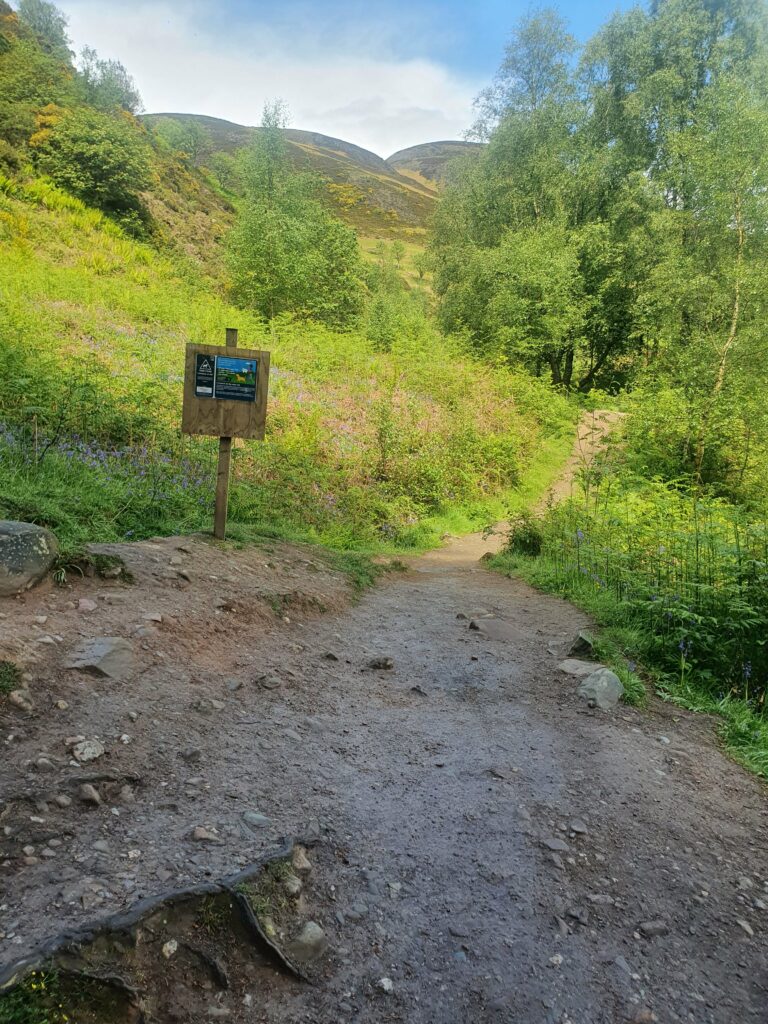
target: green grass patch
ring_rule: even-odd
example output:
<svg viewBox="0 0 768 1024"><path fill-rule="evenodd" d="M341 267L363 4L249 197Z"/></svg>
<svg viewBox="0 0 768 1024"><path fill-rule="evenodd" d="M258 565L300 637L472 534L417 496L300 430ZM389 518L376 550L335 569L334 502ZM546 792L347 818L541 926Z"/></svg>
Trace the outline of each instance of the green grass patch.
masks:
<svg viewBox="0 0 768 1024"><path fill-rule="evenodd" d="M21 686L21 671L15 663L7 660L0 660L0 694L6 695Z"/></svg>

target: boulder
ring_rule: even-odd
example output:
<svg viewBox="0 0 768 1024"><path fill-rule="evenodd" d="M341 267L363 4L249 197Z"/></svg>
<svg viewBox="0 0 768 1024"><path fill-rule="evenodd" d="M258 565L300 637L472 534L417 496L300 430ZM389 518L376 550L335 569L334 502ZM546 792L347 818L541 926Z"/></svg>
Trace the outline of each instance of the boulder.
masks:
<svg viewBox="0 0 768 1024"><path fill-rule="evenodd" d="M55 537L49 530L33 524L15 521L0 520L0 596L12 596L33 586L44 578L54 563L59 550L58 543Z"/></svg>
<svg viewBox="0 0 768 1024"><path fill-rule="evenodd" d="M617 705L624 691L623 685L617 675L609 669L603 667L598 669L584 679L578 688L577 693L591 705L596 706L606 711L611 710Z"/></svg>
<svg viewBox="0 0 768 1024"><path fill-rule="evenodd" d="M88 671L94 674L120 680L127 678L135 670L135 655L130 641L120 637L100 637L89 641L77 648L65 664L66 668Z"/></svg>

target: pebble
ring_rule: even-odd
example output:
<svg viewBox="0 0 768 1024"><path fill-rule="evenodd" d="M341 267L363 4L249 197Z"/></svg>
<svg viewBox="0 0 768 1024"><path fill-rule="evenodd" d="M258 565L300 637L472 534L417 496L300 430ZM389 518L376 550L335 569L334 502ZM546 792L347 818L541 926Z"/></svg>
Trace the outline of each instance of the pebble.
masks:
<svg viewBox="0 0 768 1024"><path fill-rule="evenodd" d="M293 851L292 856L292 865L295 871L310 871L312 867L311 863L307 857L305 849L301 846L296 846Z"/></svg>
<svg viewBox="0 0 768 1024"><path fill-rule="evenodd" d="M284 890L291 896L298 896L302 889L302 880L293 874L288 874L283 881Z"/></svg>
<svg viewBox="0 0 768 1024"><path fill-rule="evenodd" d="M55 705L56 709L63 711L68 710L70 705L67 701L63 700L58 700Z"/></svg>
<svg viewBox="0 0 768 1024"><path fill-rule="evenodd" d="M306 962L315 959L323 953L327 946L327 940L321 927L315 921L308 921L300 933L288 946L289 957L299 962Z"/></svg>
<svg viewBox="0 0 768 1024"><path fill-rule="evenodd" d="M265 675L260 677L257 681L262 688L269 690L274 690L279 689L283 682L277 677L273 675Z"/></svg>
<svg viewBox="0 0 768 1024"><path fill-rule="evenodd" d="M59 794L54 797L54 802L61 808L66 808L71 806L72 801L70 797L64 794Z"/></svg>
<svg viewBox="0 0 768 1024"><path fill-rule="evenodd" d="M376 982L376 987L378 988L386 994L392 994L394 991L394 982L388 977L383 977Z"/></svg>
<svg viewBox="0 0 768 1024"><path fill-rule="evenodd" d="M257 811L245 811L242 816L245 823L254 827L265 827L271 825L271 819L267 816Z"/></svg>
<svg viewBox="0 0 768 1024"><path fill-rule="evenodd" d="M55 771L55 766L49 758L45 757L39 757L35 763L38 771L43 772L51 772Z"/></svg>
<svg viewBox="0 0 768 1024"><path fill-rule="evenodd" d="M11 704L28 714L33 712L35 707L34 702L28 690L14 690L8 695L8 699Z"/></svg>
<svg viewBox="0 0 768 1024"><path fill-rule="evenodd" d="M193 840L217 843L222 843L223 841L218 834L202 826L197 826L192 830L191 837Z"/></svg>
<svg viewBox="0 0 768 1024"><path fill-rule="evenodd" d="M570 823L570 831L579 835L584 835L588 833L588 826L581 819L576 819Z"/></svg>
<svg viewBox="0 0 768 1024"><path fill-rule="evenodd" d="M81 613L89 613L95 611L98 607L96 602L87 598L81 598L78 602L77 610Z"/></svg>
<svg viewBox="0 0 768 1024"><path fill-rule="evenodd" d="M92 845L93 850L99 853L109 853L109 844L107 840L96 840Z"/></svg>
<svg viewBox="0 0 768 1024"><path fill-rule="evenodd" d="M638 929L646 938L650 938L664 936L669 933L669 927L666 921L660 919L652 921L643 922L638 925Z"/></svg>
<svg viewBox="0 0 768 1024"><path fill-rule="evenodd" d="M292 741L300 744L303 740L302 736L294 730L290 729L285 729L284 736Z"/></svg>
<svg viewBox="0 0 768 1024"><path fill-rule="evenodd" d="M550 838L542 840L542 845L547 849L553 852L569 852L570 849L567 843L561 839L557 838Z"/></svg>
<svg viewBox="0 0 768 1024"><path fill-rule="evenodd" d="M225 684L228 692L235 692L239 691L242 687L243 683L239 679L231 678L227 679Z"/></svg>
<svg viewBox="0 0 768 1024"><path fill-rule="evenodd" d="M72 749L72 753L77 760L82 763L93 761L104 755L105 751L105 746L99 739L85 739L75 744Z"/></svg>
<svg viewBox="0 0 768 1024"><path fill-rule="evenodd" d="M91 803L96 805L100 805L102 801L99 792L93 785L87 783L80 786L79 793L82 800L87 803Z"/></svg>
<svg viewBox="0 0 768 1024"><path fill-rule="evenodd" d="M166 959L170 959L178 950L178 940L172 939L163 944L162 949L162 954Z"/></svg>
<svg viewBox="0 0 768 1024"><path fill-rule="evenodd" d="M737 919L737 923L750 938L754 937L754 931L750 924L746 920L742 919Z"/></svg>
<svg viewBox="0 0 768 1024"><path fill-rule="evenodd" d="M369 660L368 667L375 670L390 670L394 668L394 661L391 657L385 656L379 656Z"/></svg>

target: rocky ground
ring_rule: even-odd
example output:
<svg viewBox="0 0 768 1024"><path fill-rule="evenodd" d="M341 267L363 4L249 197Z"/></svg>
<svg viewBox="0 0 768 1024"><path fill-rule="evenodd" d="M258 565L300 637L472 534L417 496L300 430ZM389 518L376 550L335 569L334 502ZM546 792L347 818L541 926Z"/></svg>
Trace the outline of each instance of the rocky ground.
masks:
<svg viewBox="0 0 768 1024"><path fill-rule="evenodd" d="M126 910L140 899L230 875L277 849L283 836L301 836L308 860L297 868L304 889L276 933L286 950L309 926L308 981L272 970L239 976L217 992L207 983L194 1010L181 1000L155 1020L299 1022L590 1024L669 1022L764 1024L768 1019L768 811L765 787L720 753L711 721L653 701L648 710L591 708L576 692L579 680L557 668L586 619L568 604L488 572L479 563L483 541L461 540L391 576L353 604L347 580L311 551L277 544L240 550L196 538L168 538L108 550L122 556L134 582L71 575L65 588L43 587L0 603L0 657L23 665L29 702L0 700L0 887L0 966L8 968L46 938Z"/></svg>

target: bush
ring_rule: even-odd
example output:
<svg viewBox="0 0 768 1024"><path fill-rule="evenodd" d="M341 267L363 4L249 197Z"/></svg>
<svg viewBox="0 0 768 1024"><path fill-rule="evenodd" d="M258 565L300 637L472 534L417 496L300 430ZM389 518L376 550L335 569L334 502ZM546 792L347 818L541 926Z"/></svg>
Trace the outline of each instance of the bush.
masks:
<svg viewBox="0 0 768 1024"><path fill-rule="evenodd" d="M139 129L131 118L125 115L114 116L83 108L64 114L45 135L37 147L38 165L57 185L84 202L120 220L135 229L145 215L139 194L150 185L150 172L144 143Z"/></svg>

